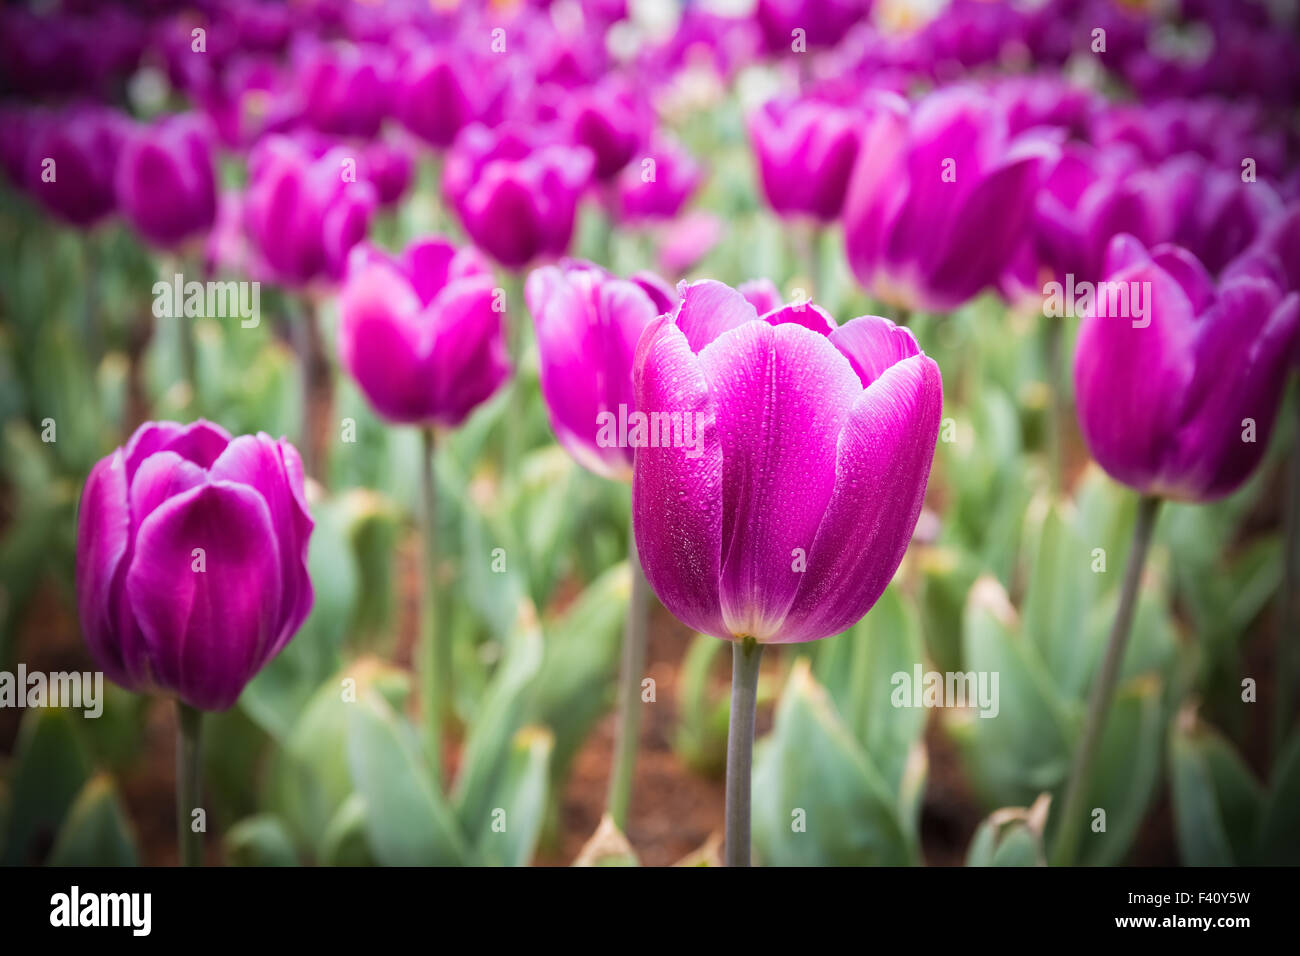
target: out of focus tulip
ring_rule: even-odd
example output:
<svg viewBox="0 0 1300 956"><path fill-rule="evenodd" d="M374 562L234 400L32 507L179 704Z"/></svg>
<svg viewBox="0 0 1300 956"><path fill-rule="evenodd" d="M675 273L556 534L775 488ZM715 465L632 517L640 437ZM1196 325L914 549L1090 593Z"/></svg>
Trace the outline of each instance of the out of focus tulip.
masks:
<svg viewBox="0 0 1300 956"><path fill-rule="evenodd" d="M440 148L449 147L463 127L480 118L475 91L482 77L467 74L462 65L465 61L460 51L449 48L444 49L428 46L412 52L399 69L394 86L394 113L407 129L431 145Z"/></svg>
<svg viewBox="0 0 1300 956"><path fill-rule="evenodd" d="M312 608L313 590L306 562L313 522L305 502L302 465L294 446L261 433L233 438L219 426L201 420L186 426L166 421L141 425L126 445L95 464L87 480L79 506L76 581L81 622L91 654L110 679L132 691L172 694L196 709L222 711L233 705L248 682L289 642Z"/></svg>
<svg viewBox="0 0 1300 956"><path fill-rule="evenodd" d="M873 0L758 0L754 15L769 49L774 52L803 52L811 48L835 46L852 26L869 14Z"/></svg>
<svg viewBox="0 0 1300 956"><path fill-rule="evenodd" d="M316 129L329 134L370 138L377 133L390 108L392 91L392 64L387 49L373 45L312 45L298 54L300 77L300 95L305 117Z"/></svg>
<svg viewBox="0 0 1300 956"><path fill-rule="evenodd" d="M608 78L591 86L572 91L564 100L561 112L567 123L571 141L590 150L594 158L593 176L600 181L607 181L617 176L632 159L647 136L651 118L639 97L621 78Z"/></svg>
<svg viewBox="0 0 1300 956"><path fill-rule="evenodd" d="M849 263L859 280L881 297L910 307L939 311L955 308L998 280L1010 263L1031 219L1040 176L1040 160L1056 151L1047 141L1036 138L1009 139L1005 116L989 98L969 89L949 88L930 95L910 112L902 100L878 99L867 123L843 212Z"/></svg>
<svg viewBox="0 0 1300 956"><path fill-rule="evenodd" d="M568 249L574 227L577 204L591 177L594 161L590 150L546 140L541 134L508 125L492 130L477 123L463 130L447 157L443 182L444 192L473 241L502 265L516 270L538 258L560 256Z"/></svg>
<svg viewBox="0 0 1300 956"><path fill-rule="evenodd" d="M1110 289L1126 291L1125 298L1099 288L1094 305L1081 323L1074 366L1075 388L1080 426L1092 455L1112 477L1144 494L1194 502L1219 498L1237 488L1258 464L1267 446L1300 327L1300 294L1283 294L1274 283L1255 275L1231 276L1216 286L1199 260L1178 246L1160 246L1150 252L1131 236L1117 236L1108 254L1106 282ZM1129 309L1114 309L1111 304L1127 298ZM1135 294L1145 302L1141 309L1132 308Z"/></svg>
<svg viewBox="0 0 1300 956"><path fill-rule="evenodd" d="M749 117L748 126L764 195L774 211L783 216L810 216L823 222L833 221L841 214L850 175L857 157L862 115L857 111L809 99L775 99L753 112Z"/></svg>
<svg viewBox="0 0 1300 956"><path fill-rule="evenodd" d="M72 225L84 228L93 225L113 211L116 205L115 170L127 128L125 117L113 110L95 106L79 106L54 114L36 114L30 117L27 131L31 138L23 160L25 186L28 192L51 213Z"/></svg>
<svg viewBox="0 0 1300 956"><path fill-rule="evenodd" d="M358 172L374 186L378 205L382 207L392 207L404 196L411 185L414 173L415 159L408 150L394 143L382 140L377 140L362 146Z"/></svg>
<svg viewBox="0 0 1300 956"><path fill-rule="evenodd" d="M610 439L609 427L636 411L632 385L632 364L639 336L647 324L668 308L657 303L662 294L662 281L643 278L619 279L592 264L578 262L536 269L528 277L524 293L535 323L540 359L540 380L552 427L562 446L583 466L602 477L631 480L634 449Z"/></svg>
<svg viewBox="0 0 1300 956"><path fill-rule="evenodd" d="M413 243L397 258L366 246L355 251L353 267L339 297L339 349L341 361L379 415L394 423L456 426L478 405L491 396L509 375L501 311L497 311L495 289L489 264L473 248L459 249L445 239L433 237Z"/></svg>
<svg viewBox="0 0 1300 956"><path fill-rule="evenodd" d="M942 388L938 366L920 351L910 332L881 317L863 316L841 326L813 304L787 305L761 317L740 293L714 281L683 285L677 310L653 321L640 338L634 367L636 406L651 423L635 458L634 517L637 545L647 579L666 607L688 627L725 639L752 638L761 643L804 642L839 633L861 618L877 600L898 567L920 514L940 423Z"/></svg>
<svg viewBox="0 0 1300 956"><path fill-rule="evenodd" d="M355 169L356 156L341 147L315 157L305 145L283 136L272 136L260 142L249 158L250 181L243 206L245 226L261 260L279 281L299 286L320 278L335 280L343 277L350 249L365 236L376 200L374 186L362 176L344 179L350 161Z"/></svg>
<svg viewBox="0 0 1300 956"><path fill-rule="evenodd" d="M700 184L703 172L695 161L676 141L664 138L654 142L644 158L636 159L624 169L618 180L617 201L619 219L625 223L671 219L679 213L687 200Z"/></svg>
<svg viewBox="0 0 1300 956"><path fill-rule="evenodd" d="M127 138L118 163L116 183L118 203L123 216L149 242L161 247L171 247L190 237L207 231L215 221L217 202L216 170L213 159L211 138L205 125L196 115L182 114L137 127Z"/></svg>

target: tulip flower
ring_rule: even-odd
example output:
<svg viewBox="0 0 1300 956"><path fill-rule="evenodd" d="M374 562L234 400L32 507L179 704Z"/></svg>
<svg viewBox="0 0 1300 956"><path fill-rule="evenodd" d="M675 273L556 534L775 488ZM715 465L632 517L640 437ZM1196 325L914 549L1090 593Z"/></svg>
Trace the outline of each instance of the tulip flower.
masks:
<svg viewBox="0 0 1300 956"><path fill-rule="evenodd" d="M507 125L492 130L475 123L461 132L447 157L442 188L474 243L507 268L518 269L541 257L563 255L571 241L578 201L594 169L594 158L589 150L547 141L541 133Z"/></svg>
<svg viewBox="0 0 1300 956"><path fill-rule="evenodd" d="M628 165L617 179L617 202L618 218L625 223L672 219L699 186L703 177L702 170L690 155L675 141L665 137L655 141L645 157Z"/></svg>
<svg viewBox="0 0 1300 956"><path fill-rule="evenodd" d="M620 425L637 416L633 390L633 361L641 332L656 317L670 308L664 282L649 274L622 280L589 263L570 262L533 271L526 282L525 295L535 323L540 359L541 387L554 432L564 448L585 468L605 478L631 481L635 447L618 440ZM645 656L648 588L636 554L634 535L629 531L629 562L632 578L619 681L619 704L615 751L606 811L620 829L626 826L639 724L640 692Z"/></svg>
<svg viewBox="0 0 1300 956"><path fill-rule="evenodd" d="M481 64L482 70L469 65L464 48L423 46L409 53L399 68L394 86L394 114L409 131L436 148L445 149L451 145L460 131L472 122L483 120L499 106L506 88L493 74L489 64Z"/></svg>
<svg viewBox="0 0 1300 956"><path fill-rule="evenodd" d="M853 25L867 16L872 6L871 0L759 0L753 15L771 52L805 52L810 48L835 46Z"/></svg>
<svg viewBox="0 0 1300 956"><path fill-rule="evenodd" d="M29 118L26 131L30 137L23 164L26 190L51 213L73 226L86 228L96 224L116 208L115 172L126 129L126 118L111 109L95 106L77 106L56 114L37 114Z"/></svg>
<svg viewBox="0 0 1300 956"><path fill-rule="evenodd" d="M357 158L341 146L315 158L304 145L279 134L262 140L249 157L249 185L244 205L245 224L262 260L278 280L297 287L318 279L342 279L350 249L365 236L377 198L372 184L359 174L354 181L344 179L348 161Z"/></svg>
<svg viewBox="0 0 1300 956"><path fill-rule="evenodd" d="M765 644L806 642L839 633L857 622L878 599L900 563L921 510L939 428L943 391L938 366L919 349L910 332L881 317L863 316L842 325L810 302L784 306L761 317L741 293L713 281L683 285L676 310L652 321L640 338L634 367L635 401L651 423L637 448L634 478L634 518L638 553L650 585L669 611L690 628L733 642L733 704L728 749L727 862L748 864L749 767L759 653Z"/></svg>
<svg viewBox="0 0 1300 956"><path fill-rule="evenodd" d="M1077 342L1074 372L1080 426L1092 455L1112 477L1145 495L1189 501L1209 501L1232 492L1250 475L1264 454L1282 393L1290 357L1300 328L1300 295L1287 295L1266 279L1246 275L1228 278L1217 286L1199 260L1179 246L1161 246L1149 252L1131 235L1114 239L1108 255L1106 283L1136 291L1147 299L1142 317L1105 315L1100 300L1082 322Z"/></svg>
<svg viewBox="0 0 1300 956"><path fill-rule="evenodd" d="M849 177L858 153L859 134L862 118L859 112L814 100L782 98L770 101L749 116L748 126L764 195L775 212L784 217L807 215L820 222L829 222L838 218L842 209Z"/></svg>
<svg viewBox="0 0 1300 956"><path fill-rule="evenodd" d="M111 680L132 691L175 696L181 709L181 780L178 789L179 832L183 860L198 863L198 836L190 830L190 810L197 805L199 711L224 711L233 705L249 681L292 639L312 608L313 590L306 562L313 522L306 503L302 465L292 444L260 434L233 438L216 424L201 420L185 426L170 422L146 422L129 441L93 466L83 491L78 513L76 583L79 612L87 644L97 664Z"/></svg>
<svg viewBox="0 0 1300 956"><path fill-rule="evenodd" d="M1092 455L1113 478L1135 489L1140 496L1133 543L1102 668L1093 685L1087 714L1066 787L1052 862L1071 864L1083 828L1088 776L1114 692L1132 624L1138 587L1161 499L1203 502L1224 496L1242 484L1262 458L1273 426L1289 367L1300 337L1300 293L1286 293L1250 269L1225 277L1217 286L1201 262L1180 246L1164 245L1149 251L1133 236L1116 236L1107 254L1107 288L1143 296L1143 309L1115 310L1110 304L1124 299L1099 290L1079 329L1074 374L1080 427Z"/></svg>
<svg viewBox="0 0 1300 956"><path fill-rule="evenodd" d="M199 117L182 114L137 127L127 138L118 163L116 182L118 201L122 214L147 241L159 247L173 247L188 238L207 231L215 221L217 205L216 173L209 132Z"/></svg>
<svg viewBox="0 0 1300 956"><path fill-rule="evenodd" d="M441 237L413 242L398 258L368 247L357 250L354 267L339 295L339 358L377 412L391 422L406 424L455 426L498 389L508 375L501 312L494 309L494 284L489 263L474 249L458 249Z"/></svg>
<svg viewBox="0 0 1300 956"><path fill-rule="evenodd" d="M1045 140L1028 137L1009 139L1005 117L990 99L972 90L951 87L929 95L911 113L901 100L878 97L868 119L843 211L849 264L859 280L881 297L911 308L945 311L956 307L999 279L1012 260L1029 224L1040 177L1039 162L1054 152Z"/></svg>
<svg viewBox="0 0 1300 956"><path fill-rule="evenodd" d="M622 79L610 78L572 92L564 101L561 108L572 142L589 150L594 158L593 175L597 181L606 182L617 176L631 160L646 137L652 119L634 90Z"/></svg>
<svg viewBox="0 0 1300 956"><path fill-rule="evenodd" d="M433 771L441 779L442 722L450 704L450 643L438 627L438 588L433 574L438 562L434 469L435 425L454 427L497 390L509 374L503 328L490 266L475 249L458 249L445 239L435 237L415 241L397 258L365 246L355 251L352 271L339 296L339 348L341 360L377 412L389 421L420 426L424 445L421 475L421 530L425 547L421 612L422 630L420 661L422 704Z"/></svg>
<svg viewBox="0 0 1300 956"><path fill-rule="evenodd" d="M296 57L301 78L300 95L306 118L314 127L324 133L369 138L377 133L390 107L392 84L392 66L388 52L382 47L368 44L312 45L299 51Z"/></svg>

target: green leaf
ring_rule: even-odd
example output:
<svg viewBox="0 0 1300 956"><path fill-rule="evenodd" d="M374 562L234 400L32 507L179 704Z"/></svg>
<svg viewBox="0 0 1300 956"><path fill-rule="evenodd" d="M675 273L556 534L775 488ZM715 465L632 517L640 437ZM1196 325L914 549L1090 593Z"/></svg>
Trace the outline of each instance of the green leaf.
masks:
<svg viewBox="0 0 1300 956"><path fill-rule="evenodd" d="M816 683L806 661L797 661L778 707L773 731L758 754L753 787L754 846L764 865L908 865L917 859L916 837L905 829L893 793L840 718L824 688Z"/></svg>
<svg viewBox="0 0 1300 956"><path fill-rule="evenodd" d="M38 862L35 858L43 841L52 837L90 776L91 770L85 747L77 734L73 717L64 709L39 708L27 711L20 728L10 780L11 796L8 830L0 865L17 865Z"/></svg>
<svg viewBox="0 0 1300 956"><path fill-rule="evenodd" d="M54 866L136 866L139 859L134 833L122 807L112 779L106 774L98 774L89 780L73 804L57 836L48 863Z"/></svg>
<svg viewBox="0 0 1300 956"><path fill-rule="evenodd" d="M1259 783L1229 742L1216 731L1185 712L1179 717L1171 734L1170 759L1175 828L1182 862L1191 866L1220 866L1247 865L1251 863L1264 799Z"/></svg>
<svg viewBox="0 0 1300 956"><path fill-rule="evenodd" d="M440 793L432 786L431 776L409 726L405 726L380 695L369 691L347 709L347 750L353 785L365 802L366 833L374 857L381 865L398 866L461 865L469 861L455 818Z"/></svg>
<svg viewBox="0 0 1300 956"><path fill-rule="evenodd" d="M976 581L967 602L964 627L964 662L971 673L998 674L998 715L984 718L971 709L942 711L946 726L958 746L977 791L987 803L997 806L1024 806L1043 792L1054 789L1066 774L1076 718L1057 696L1055 686L1034 646L1021 633L1019 623L1001 585L989 576Z"/></svg>
<svg viewBox="0 0 1300 956"><path fill-rule="evenodd" d="M283 823L275 815L261 814L245 819L236 825L226 834L224 842L226 861L234 866L279 867L296 866L300 863L290 837Z"/></svg>
<svg viewBox="0 0 1300 956"><path fill-rule="evenodd" d="M1300 865L1300 799L1300 731L1293 735L1274 765L1269 793L1263 809L1259 840L1260 862L1272 865Z"/></svg>
<svg viewBox="0 0 1300 956"><path fill-rule="evenodd" d="M473 831L483 807L497 789L504 774L513 738L533 704L532 693L542 660L542 639L535 620L526 611L521 617L520 627L490 683L479 711L472 721L452 795L458 816L467 831Z"/></svg>
<svg viewBox="0 0 1300 956"><path fill-rule="evenodd" d="M328 866L374 866L374 858L370 850L366 830L366 803L359 794L352 794L343 803L326 828L318 848L317 857L320 864Z"/></svg>
<svg viewBox="0 0 1300 956"><path fill-rule="evenodd" d="M500 785L487 806L480 808L480 821L465 827L472 840L477 833L478 860L489 865L524 866L530 861L535 851L545 815L548 792L548 767L553 745L553 736L545 728L523 727L513 739Z"/></svg>
<svg viewBox="0 0 1300 956"><path fill-rule="evenodd" d="M972 839L966 862L968 867L1023 867L1046 866L1043 831L1050 800L1045 794L1030 808L1006 808L995 811L982 821Z"/></svg>
<svg viewBox="0 0 1300 956"><path fill-rule="evenodd" d="M695 636L682 664L678 694L678 724L674 739L674 749L692 770L708 776L720 776L725 768L729 705L727 694L714 690L712 673L720 652L730 644L709 635L700 634Z"/></svg>

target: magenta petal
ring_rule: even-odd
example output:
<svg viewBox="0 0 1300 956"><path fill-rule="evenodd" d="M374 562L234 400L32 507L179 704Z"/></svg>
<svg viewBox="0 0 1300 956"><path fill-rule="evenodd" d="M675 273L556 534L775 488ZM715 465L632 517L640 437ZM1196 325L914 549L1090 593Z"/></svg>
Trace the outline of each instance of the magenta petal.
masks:
<svg viewBox="0 0 1300 956"><path fill-rule="evenodd" d="M823 336L793 322L772 326L764 322L750 322L715 339L698 356L711 390L723 460L723 505L721 602L729 633L768 641L776 636L802 577L799 556L809 554L817 528L835 485L836 441L862 386L846 358Z"/></svg>
<svg viewBox="0 0 1300 956"><path fill-rule="evenodd" d="M126 591L148 649L155 683L200 710L222 710L229 708L266 659L275 640L281 583L279 552L265 499L250 487L228 482L214 482L172 498L155 510L140 528L134 560L126 578ZM196 549L202 549L203 571L195 571Z"/></svg>
<svg viewBox="0 0 1300 956"><path fill-rule="evenodd" d="M86 480L78 510L76 581L79 615L88 646L96 662L114 682L127 687L134 687L121 656L121 651L114 639L112 588L120 564L128 548L130 521L128 503L125 456L120 449L96 464Z"/></svg>
<svg viewBox="0 0 1300 956"><path fill-rule="evenodd" d="M942 385L938 366L926 355L914 355L889 367L854 403L836 448L834 490L808 554L807 568L778 641L785 643L818 639L844 631L869 611L892 578L909 543L922 506L936 443L942 409Z"/></svg>
<svg viewBox="0 0 1300 956"><path fill-rule="evenodd" d="M204 468L184 458L175 451L166 450L154 454L144 460L132 478L129 490L131 525L136 530L150 514L167 499L204 483L207 479L207 473Z"/></svg>
<svg viewBox="0 0 1300 956"><path fill-rule="evenodd" d="M494 286L490 278L482 276L457 280L446 287L430 305L424 317L426 338L423 345L425 375L433 390L435 418L446 425L456 426L479 404L491 396L507 378L510 370L502 329L503 313L495 308Z"/></svg>
<svg viewBox="0 0 1300 956"><path fill-rule="evenodd" d="M224 428L206 420L200 419L189 425L181 427L179 431L166 440L160 449L173 451L202 468L209 468L230 442L231 436Z"/></svg>
<svg viewBox="0 0 1300 956"><path fill-rule="evenodd" d="M683 332L692 351L698 354L702 349L725 332L758 318L755 309L739 292L717 281L707 280L679 285L680 300L674 317L675 323Z"/></svg>
<svg viewBox="0 0 1300 956"><path fill-rule="evenodd" d="M306 564L308 539L312 526L310 517L306 516L292 486L280 445L264 433L245 435L234 439L211 469L212 481L225 480L249 485L260 493L268 505L271 521L279 547L283 598L278 619L280 625L268 657L273 656L298 630L312 605L312 589Z"/></svg>
<svg viewBox="0 0 1300 956"><path fill-rule="evenodd" d="M824 309L810 302L802 302L782 306L761 316L770 325L774 326L790 323L796 324L824 336L829 336L836 328L836 322Z"/></svg>
<svg viewBox="0 0 1300 956"><path fill-rule="evenodd" d="M831 332L830 340L848 359L865 389L887 369L896 363L919 353L919 348L910 330L880 316L861 316Z"/></svg>
<svg viewBox="0 0 1300 956"><path fill-rule="evenodd" d="M708 386L700 361L690 348L685 335L664 315L649 324L638 345L634 379L638 409L645 412L679 412L702 424L697 447L642 447L637 449L633 496L634 530L639 557L649 583L669 611L690 628L721 638L732 637L722 617L719 595L722 513L722 458Z"/></svg>

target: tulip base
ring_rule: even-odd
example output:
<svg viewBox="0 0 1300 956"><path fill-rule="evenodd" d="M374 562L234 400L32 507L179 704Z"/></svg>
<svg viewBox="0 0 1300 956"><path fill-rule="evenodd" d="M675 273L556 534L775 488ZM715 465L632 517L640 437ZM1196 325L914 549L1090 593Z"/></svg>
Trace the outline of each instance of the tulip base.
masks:
<svg viewBox="0 0 1300 956"><path fill-rule="evenodd" d="M732 687L727 750L725 812L725 866L750 866L752 758L759 670L763 646L751 637L733 641Z"/></svg>
<svg viewBox="0 0 1300 956"><path fill-rule="evenodd" d="M1091 766L1104 729L1110 705L1114 695L1135 612L1138 589L1160 502L1159 497L1143 496L1139 503L1132 545L1122 585L1120 601L1109 637L1101 669L1093 683L1087 714L1068 780L1050 861L1054 865L1072 865L1075 860L1080 831L1079 818L1087 792Z"/></svg>
<svg viewBox="0 0 1300 956"><path fill-rule="evenodd" d="M196 832L193 826L193 811L199 806L200 784L200 736L202 712L178 700L178 727L176 781L178 854L182 866L200 866L202 862L202 831Z"/></svg>

